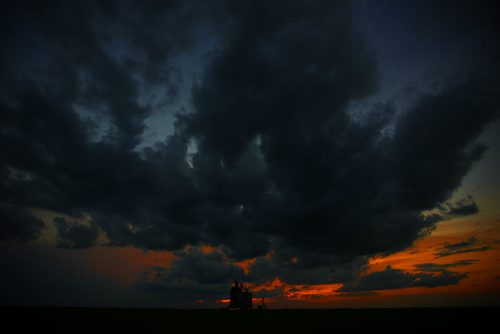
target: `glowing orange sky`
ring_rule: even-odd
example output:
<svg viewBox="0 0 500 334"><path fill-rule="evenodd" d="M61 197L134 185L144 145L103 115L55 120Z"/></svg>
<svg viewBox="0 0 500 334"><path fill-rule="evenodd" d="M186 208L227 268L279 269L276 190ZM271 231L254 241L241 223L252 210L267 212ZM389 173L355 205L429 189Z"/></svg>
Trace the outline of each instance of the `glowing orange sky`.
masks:
<svg viewBox="0 0 500 334"><path fill-rule="evenodd" d="M268 298L268 303L281 307L286 306L286 301L298 307L308 306L325 307L402 306L409 306L416 305L429 306L439 298L443 304L447 304L446 298L452 306L455 300L479 299L483 296L488 295L492 298L500 298L500 253L496 246L500 238L500 228L495 221L479 221L473 219L457 219L440 223L430 235L416 242L413 247L391 255L375 257L370 259L366 274L383 270L388 266L408 272L419 272L415 265L424 263L447 264L464 260L476 260L472 264L449 269L450 271L467 274L467 278L454 285L442 286L433 288L419 287L376 291L376 294L368 296L346 296L337 291L342 285L338 284L304 285L290 285L277 278L265 284L259 285L251 285L253 291L272 290L280 288L283 294L276 298ZM484 244L490 245L492 249L485 251L463 253L437 258L435 254L445 242L454 243L464 241L472 234ZM429 304L425 304L425 297L429 300Z"/></svg>
<svg viewBox="0 0 500 334"><path fill-rule="evenodd" d="M496 216L496 207L491 205L492 201L485 201L480 214L465 218L457 218L439 223L429 235L415 242L413 246L400 252L386 256L378 256L370 259L365 274L384 270L388 266L411 273L418 273L416 265L426 263L442 265L465 260L475 260L468 265L450 268L451 271L468 275L457 284L432 288L418 287L377 291L371 295L354 295L348 296L338 291L343 284L295 285L289 284L278 277L266 283L258 285L246 282L247 286L254 292L254 297L264 291L280 291L280 295L266 299L266 303L272 307L357 307L404 306L454 305L463 302L469 304L482 304L497 300L500 296L500 252L498 248L500 241L500 227L497 219L491 219ZM104 236L100 247L75 251L69 250L53 249L66 261L78 262L84 269L124 286L131 288L145 272L155 267L167 268L176 257L172 252L162 251L146 251L131 247L114 247L104 246L107 240ZM447 243L451 244L465 241L473 235L481 245L487 245L490 249L485 251L461 253L437 258L436 253ZM54 231L50 223L55 213L45 212L37 212L46 221L48 228L37 243L38 247L54 247L55 238ZM248 259L232 263L242 268L247 275L256 259ZM203 245L197 248L203 253L221 252L221 248L209 245ZM200 298L194 302L203 304L207 301ZM194 247L187 245L184 251L189 251ZM81 223L87 223L84 217ZM267 257L273 257L272 251Z"/></svg>

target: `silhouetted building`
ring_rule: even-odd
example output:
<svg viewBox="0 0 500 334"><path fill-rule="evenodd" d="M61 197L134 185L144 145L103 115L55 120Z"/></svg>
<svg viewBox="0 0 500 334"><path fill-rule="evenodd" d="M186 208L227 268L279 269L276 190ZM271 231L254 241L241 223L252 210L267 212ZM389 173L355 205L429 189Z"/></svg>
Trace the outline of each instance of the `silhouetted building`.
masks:
<svg viewBox="0 0 500 334"><path fill-rule="evenodd" d="M258 310L260 310L261 311L266 309L265 300L264 302L264 297L261 297L261 299L258 305Z"/></svg>
<svg viewBox="0 0 500 334"><path fill-rule="evenodd" d="M229 309L236 310L252 310L252 293L248 289L244 287L242 283L235 281L234 284L230 290L230 300Z"/></svg>

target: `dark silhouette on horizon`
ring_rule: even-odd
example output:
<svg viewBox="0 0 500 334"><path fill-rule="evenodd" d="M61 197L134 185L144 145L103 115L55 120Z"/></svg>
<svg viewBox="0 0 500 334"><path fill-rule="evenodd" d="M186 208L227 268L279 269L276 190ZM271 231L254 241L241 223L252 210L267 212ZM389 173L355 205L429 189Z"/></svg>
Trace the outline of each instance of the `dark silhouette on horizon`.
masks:
<svg viewBox="0 0 500 334"><path fill-rule="evenodd" d="M242 310L240 311L252 310L252 300L253 294L248 289L244 287L243 283L241 283L235 280L233 285L230 290L230 301L228 309L231 310Z"/></svg>
<svg viewBox="0 0 500 334"><path fill-rule="evenodd" d="M261 311L266 309L265 300L264 302L264 297L261 297L261 299L258 305L258 310Z"/></svg>

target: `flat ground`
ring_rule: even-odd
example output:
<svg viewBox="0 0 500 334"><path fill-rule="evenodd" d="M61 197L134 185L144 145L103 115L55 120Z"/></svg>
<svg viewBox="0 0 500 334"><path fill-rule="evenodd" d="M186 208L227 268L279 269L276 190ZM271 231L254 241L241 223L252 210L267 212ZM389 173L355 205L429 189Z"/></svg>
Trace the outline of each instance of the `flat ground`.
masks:
<svg viewBox="0 0 500 334"><path fill-rule="evenodd" d="M291 333L305 331L309 334L319 331L327 333L371 333L375 331L383 333L452 333L452 331L467 332L494 332L498 325L499 308L427 308L405 309L343 309L321 310L276 310L241 312L206 310L127 309L61 308L16 308L4 307L0 309L3 321L3 328L14 328L7 330L11 333L38 332L45 329L50 333L182 333Z"/></svg>

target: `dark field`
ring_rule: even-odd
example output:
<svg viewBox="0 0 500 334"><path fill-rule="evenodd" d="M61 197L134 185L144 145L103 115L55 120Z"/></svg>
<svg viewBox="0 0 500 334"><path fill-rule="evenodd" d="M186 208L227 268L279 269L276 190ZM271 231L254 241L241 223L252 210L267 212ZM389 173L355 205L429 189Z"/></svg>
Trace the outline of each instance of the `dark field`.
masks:
<svg viewBox="0 0 500 334"><path fill-rule="evenodd" d="M498 325L499 308L444 308L388 309L344 309L322 310L277 310L242 312L235 312L208 310L123 309L48 308L1 308L4 328L10 328L6 324L12 325L11 333L28 332L39 332L43 329L51 333L181 333L186 332L209 333L294 333L298 331L320 331L326 333L372 333L376 331L382 333L453 333L451 331L494 332Z"/></svg>

